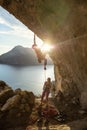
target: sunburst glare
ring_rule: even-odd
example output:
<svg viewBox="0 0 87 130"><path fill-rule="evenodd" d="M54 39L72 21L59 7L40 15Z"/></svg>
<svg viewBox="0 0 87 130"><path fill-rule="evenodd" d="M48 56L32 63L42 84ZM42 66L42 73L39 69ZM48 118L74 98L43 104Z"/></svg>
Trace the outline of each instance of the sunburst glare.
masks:
<svg viewBox="0 0 87 130"><path fill-rule="evenodd" d="M41 49L42 52L50 52L53 47L49 44L45 43L45 45L44 43Z"/></svg>

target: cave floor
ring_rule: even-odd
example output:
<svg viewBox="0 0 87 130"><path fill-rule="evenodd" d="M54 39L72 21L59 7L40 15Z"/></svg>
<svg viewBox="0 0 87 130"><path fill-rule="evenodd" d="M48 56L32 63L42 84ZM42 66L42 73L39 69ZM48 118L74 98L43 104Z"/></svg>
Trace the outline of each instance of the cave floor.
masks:
<svg viewBox="0 0 87 130"><path fill-rule="evenodd" d="M36 105L33 111L31 116L32 116L35 122L29 125L26 129L27 130L87 130L87 114L83 115L79 120L79 116L77 119L77 120L70 121L72 120L68 121L70 120L67 121L67 120L63 122L59 122L59 121L52 119L54 118L49 118L49 124L46 126L44 125L45 119L44 117L43 122L41 126L37 126L37 121L38 117L36 115L38 106L40 105L40 98L37 98L36 101ZM49 99L49 101L48 105L50 105L54 106L53 100ZM46 104L46 102L42 104L44 105L43 106L47 105Z"/></svg>
<svg viewBox="0 0 87 130"><path fill-rule="evenodd" d="M11 128L6 130L87 130L87 115L83 115L80 119L78 116L77 120L71 120L73 121L69 120L71 121L67 120L69 121L65 120L67 121L61 123L61 122L58 121L53 119L54 118L49 118L49 124L46 126L44 125L45 121L46 118L43 118L43 122L42 125L38 126L37 127L37 122L38 118L39 118L37 113L38 109L39 105L40 107L41 101L40 103L40 98L36 98L35 105L33 109L33 111L30 118L28 125L29 126L22 128L24 127ZM54 105L54 104L52 100L49 100L48 106L49 105L55 106ZM46 103L45 101L43 104L43 108L46 104Z"/></svg>

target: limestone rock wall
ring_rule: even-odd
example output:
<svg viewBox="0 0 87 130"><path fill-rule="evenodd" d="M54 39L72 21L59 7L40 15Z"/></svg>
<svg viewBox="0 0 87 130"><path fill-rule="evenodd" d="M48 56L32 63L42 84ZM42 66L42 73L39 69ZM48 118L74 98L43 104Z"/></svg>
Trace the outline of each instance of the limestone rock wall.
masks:
<svg viewBox="0 0 87 130"><path fill-rule="evenodd" d="M56 51L55 49L53 53L52 51L52 59L54 59L54 71L56 80L56 84L59 91L60 89L67 97L67 95L71 95L72 97L76 97L80 99L82 107L83 108L87 108L87 104L86 100L87 94L87 59L86 61L87 53L87 35L83 35L83 36L76 38L70 40L65 43L66 42L61 43L60 45L56 45Z"/></svg>

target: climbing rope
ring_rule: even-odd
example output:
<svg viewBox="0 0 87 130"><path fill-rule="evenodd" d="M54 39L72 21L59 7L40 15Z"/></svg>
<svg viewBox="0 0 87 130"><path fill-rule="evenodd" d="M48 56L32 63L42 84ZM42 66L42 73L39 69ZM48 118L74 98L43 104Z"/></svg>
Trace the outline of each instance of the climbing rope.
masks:
<svg viewBox="0 0 87 130"><path fill-rule="evenodd" d="M36 37L34 33L34 44L32 46L33 50L36 46L37 47L36 41Z"/></svg>
<svg viewBox="0 0 87 130"><path fill-rule="evenodd" d="M47 59L45 57L44 62L44 72L45 82L46 80L46 72L47 68L46 67L47 63Z"/></svg>
<svg viewBox="0 0 87 130"><path fill-rule="evenodd" d="M44 74L45 82L47 77L46 70L46 69L44 69Z"/></svg>
<svg viewBox="0 0 87 130"><path fill-rule="evenodd" d="M47 63L47 59L45 57L44 62L44 70L48 69L46 67Z"/></svg>

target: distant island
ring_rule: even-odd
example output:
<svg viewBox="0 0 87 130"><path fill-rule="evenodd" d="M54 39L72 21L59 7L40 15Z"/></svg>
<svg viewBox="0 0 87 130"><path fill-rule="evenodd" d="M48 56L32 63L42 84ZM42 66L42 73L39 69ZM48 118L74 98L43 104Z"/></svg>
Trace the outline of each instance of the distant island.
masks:
<svg viewBox="0 0 87 130"><path fill-rule="evenodd" d="M21 46L17 46L15 47L10 51L1 55L0 58L0 64L4 64L15 65L20 65L18 66L25 65L41 65L44 63L39 63L37 59L37 57L33 49L31 48L26 48ZM50 65L52 65L53 64L50 58L48 58L48 62L46 62Z"/></svg>

